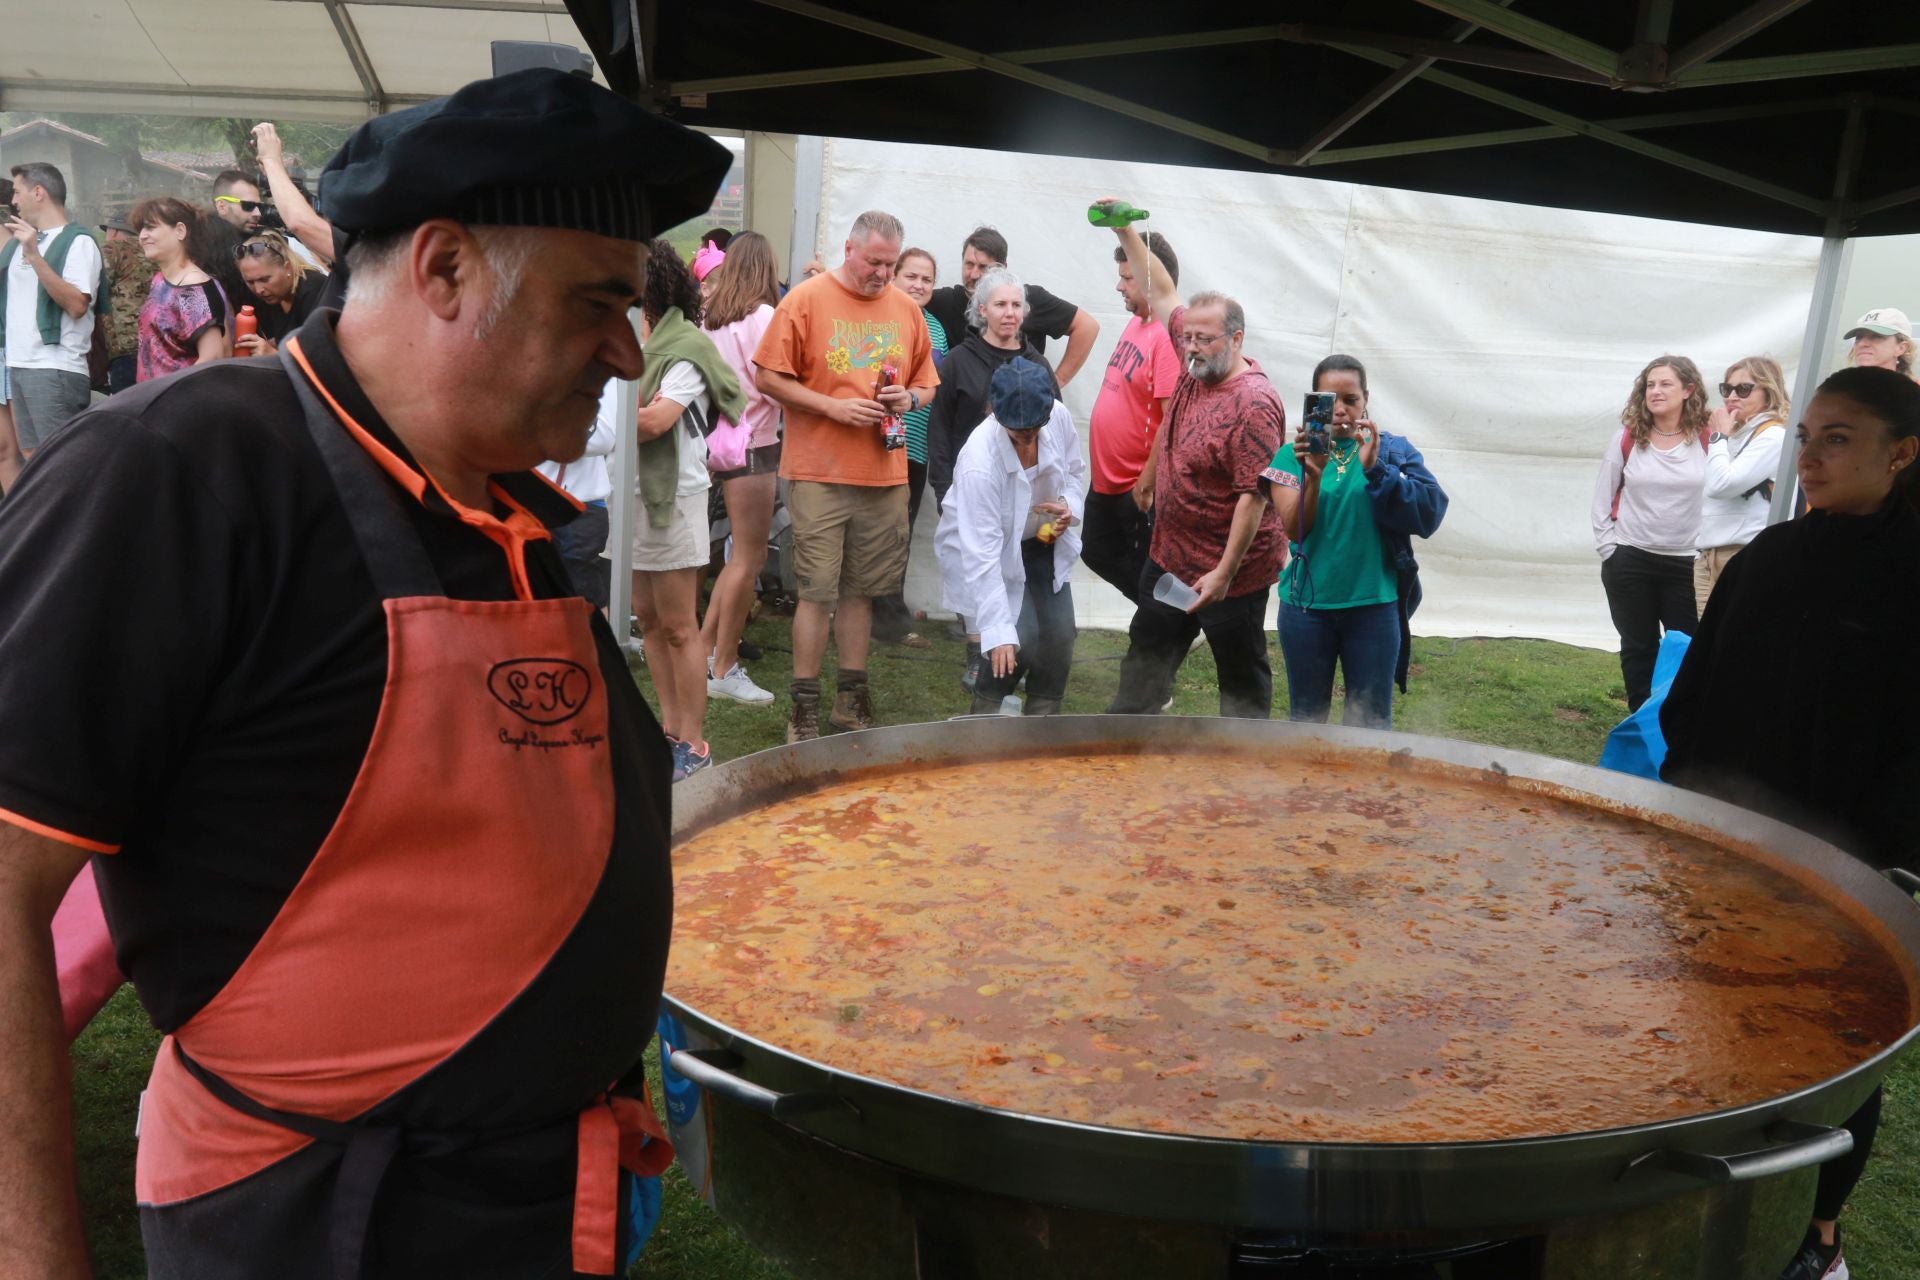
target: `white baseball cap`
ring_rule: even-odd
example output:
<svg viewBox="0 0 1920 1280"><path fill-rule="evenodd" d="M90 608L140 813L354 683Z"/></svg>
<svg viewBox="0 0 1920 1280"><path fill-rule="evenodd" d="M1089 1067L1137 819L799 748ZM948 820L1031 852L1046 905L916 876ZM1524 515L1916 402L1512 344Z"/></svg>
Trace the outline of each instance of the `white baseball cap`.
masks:
<svg viewBox="0 0 1920 1280"><path fill-rule="evenodd" d="M1899 336L1911 340L1913 336L1912 326L1905 312L1895 308L1877 308L1867 312L1857 321L1856 325L1844 334L1843 340L1851 340L1863 334L1871 334L1879 336Z"/></svg>

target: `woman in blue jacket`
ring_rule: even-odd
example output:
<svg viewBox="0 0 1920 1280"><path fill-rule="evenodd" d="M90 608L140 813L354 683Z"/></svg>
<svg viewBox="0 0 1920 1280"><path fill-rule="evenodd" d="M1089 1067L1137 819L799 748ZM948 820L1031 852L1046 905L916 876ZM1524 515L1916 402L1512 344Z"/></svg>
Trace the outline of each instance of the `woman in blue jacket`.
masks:
<svg viewBox="0 0 1920 1280"><path fill-rule="evenodd" d="M1276 457L1270 474L1278 484L1299 483L1303 494L1287 530L1295 552L1281 579L1279 635L1285 661L1291 720L1323 722L1328 718L1336 661L1347 689L1343 723L1360 727L1391 728L1393 684L1405 692L1410 650L1409 619L1422 598L1410 538L1431 536L1441 523L1449 500L1408 439L1380 431L1369 417L1365 366L1352 356L1336 354L1323 359L1314 371L1313 390L1334 393L1335 407L1329 448L1323 455L1310 452L1304 429Z"/></svg>

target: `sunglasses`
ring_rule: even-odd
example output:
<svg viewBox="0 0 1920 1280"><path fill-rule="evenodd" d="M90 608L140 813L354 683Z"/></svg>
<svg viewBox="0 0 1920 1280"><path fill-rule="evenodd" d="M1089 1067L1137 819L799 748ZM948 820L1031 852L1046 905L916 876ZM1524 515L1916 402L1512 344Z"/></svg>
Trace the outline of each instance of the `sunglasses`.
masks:
<svg viewBox="0 0 1920 1280"><path fill-rule="evenodd" d="M287 260L280 246L268 240L255 240L241 243L235 247L235 260L259 256L270 256L283 261Z"/></svg>
<svg viewBox="0 0 1920 1280"><path fill-rule="evenodd" d="M1755 390L1756 384L1752 382L1733 383L1723 382L1719 386L1719 391L1723 398L1738 397L1745 398Z"/></svg>
<svg viewBox="0 0 1920 1280"><path fill-rule="evenodd" d="M234 196L214 196L215 203L226 203L238 205L243 211L251 213L258 212L263 208L263 202L244 200Z"/></svg>

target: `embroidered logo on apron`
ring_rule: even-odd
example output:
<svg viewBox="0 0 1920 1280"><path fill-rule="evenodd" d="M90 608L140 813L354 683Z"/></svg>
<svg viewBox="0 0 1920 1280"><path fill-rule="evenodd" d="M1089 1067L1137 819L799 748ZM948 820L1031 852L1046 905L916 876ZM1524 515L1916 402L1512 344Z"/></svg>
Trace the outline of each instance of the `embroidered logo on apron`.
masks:
<svg viewBox="0 0 1920 1280"><path fill-rule="evenodd" d="M520 658L496 663L488 673L487 686L492 696L508 709L529 723L542 726L558 724L574 717L589 704L593 688L592 674L581 663L559 658Z"/></svg>

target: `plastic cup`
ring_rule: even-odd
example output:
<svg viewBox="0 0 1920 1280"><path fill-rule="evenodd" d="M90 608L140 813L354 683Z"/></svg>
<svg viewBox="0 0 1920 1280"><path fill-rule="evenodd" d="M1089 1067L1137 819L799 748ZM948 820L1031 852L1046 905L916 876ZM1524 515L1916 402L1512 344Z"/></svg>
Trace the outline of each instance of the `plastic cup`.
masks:
<svg viewBox="0 0 1920 1280"><path fill-rule="evenodd" d="M1200 599L1200 593L1168 571L1156 583L1152 593L1154 599L1173 608L1185 611L1191 609Z"/></svg>

